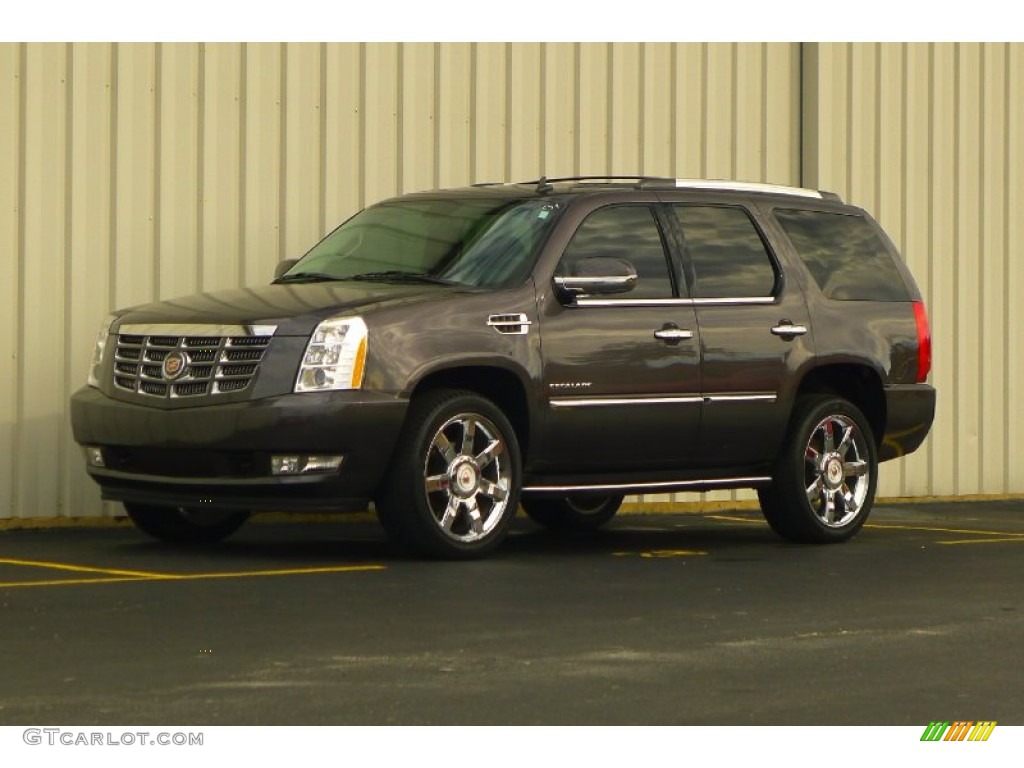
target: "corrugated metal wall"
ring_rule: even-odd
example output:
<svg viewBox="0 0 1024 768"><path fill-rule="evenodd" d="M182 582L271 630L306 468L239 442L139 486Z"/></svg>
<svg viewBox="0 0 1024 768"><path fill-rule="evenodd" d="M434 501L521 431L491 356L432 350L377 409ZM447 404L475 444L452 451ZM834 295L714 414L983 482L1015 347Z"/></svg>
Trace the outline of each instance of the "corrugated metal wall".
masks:
<svg viewBox="0 0 1024 768"><path fill-rule="evenodd" d="M801 183L833 188L877 213L907 254L930 301L936 328L936 382L942 389L940 420L928 450L885 472L882 490L890 495L1022 491L1024 483L1011 462L1021 413L1008 388L1022 363L1010 340L1021 319L1011 297L1020 294L1020 269L1009 256L1020 249L1021 158L1021 46L804 46L784 44L0 44L0 514L0 518L107 514L86 477L67 422L66 399L84 380L96 327L107 309L186 293L267 281L277 260L299 254L334 224L370 201L416 189L571 173L644 173Z"/></svg>
<svg viewBox="0 0 1024 768"><path fill-rule="evenodd" d="M922 450L883 469L879 493L894 496L1024 493L1024 429L1024 414L1017 391L1024 380L1024 351L1018 341L1024 326L1020 304L1024 291L1024 70L1024 44L826 44L805 46L804 182L833 190L873 212L904 253L924 293L932 323L934 358L932 379L940 394L934 432Z"/></svg>

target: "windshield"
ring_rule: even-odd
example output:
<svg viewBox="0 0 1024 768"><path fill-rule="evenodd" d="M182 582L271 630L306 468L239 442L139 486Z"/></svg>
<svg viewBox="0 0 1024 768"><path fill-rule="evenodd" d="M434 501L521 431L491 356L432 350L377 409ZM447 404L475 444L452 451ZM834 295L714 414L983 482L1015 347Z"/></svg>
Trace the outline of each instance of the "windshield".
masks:
<svg viewBox="0 0 1024 768"><path fill-rule="evenodd" d="M546 199L515 200L486 198L450 198L446 199L411 199L390 201L365 209L332 232L312 249L279 280L288 282L322 280L370 279L391 280L418 278L435 282L494 288L513 286L524 281L532 269L537 249L560 211L560 203Z"/></svg>

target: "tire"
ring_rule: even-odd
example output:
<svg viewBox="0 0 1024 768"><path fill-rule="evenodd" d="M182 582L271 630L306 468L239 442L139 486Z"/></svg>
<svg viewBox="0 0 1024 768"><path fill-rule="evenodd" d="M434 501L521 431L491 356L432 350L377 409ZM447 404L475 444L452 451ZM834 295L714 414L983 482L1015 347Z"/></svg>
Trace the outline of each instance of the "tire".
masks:
<svg viewBox="0 0 1024 768"><path fill-rule="evenodd" d="M494 403L470 391L437 390L414 399L395 457L375 501L379 519L391 539L405 549L424 556L451 559L479 558L493 551L502 540L517 509L521 483L521 462L517 437L507 418Z"/></svg>
<svg viewBox="0 0 1024 768"><path fill-rule="evenodd" d="M550 530L567 533L578 532L590 532L598 529L611 520L618 511L624 498L623 494L589 493L573 493L563 497L553 498L538 498L527 496L522 499L522 505L528 516L534 521Z"/></svg>
<svg viewBox="0 0 1024 768"><path fill-rule="evenodd" d="M250 515L249 511L237 510L174 507L144 504L125 503L124 507L129 517L138 529L157 539L172 544L196 544L217 542L232 534L246 522Z"/></svg>
<svg viewBox="0 0 1024 768"><path fill-rule="evenodd" d="M858 408L844 398L818 395L800 398L797 402L790 430L776 464L771 486L758 491L762 511L771 528L784 538L804 543L828 543L848 540L860 530L870 513L876 490L878 469L877 448L870 424Z"/></svg>

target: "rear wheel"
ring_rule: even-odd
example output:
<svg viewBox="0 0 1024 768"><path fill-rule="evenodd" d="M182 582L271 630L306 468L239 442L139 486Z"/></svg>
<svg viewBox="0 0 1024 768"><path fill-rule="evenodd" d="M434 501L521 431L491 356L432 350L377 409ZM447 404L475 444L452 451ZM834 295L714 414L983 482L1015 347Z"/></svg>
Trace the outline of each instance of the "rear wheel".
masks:
<svg viewBox="0 0 1024 768"><path fill-rule="evenodd" d="M595 530L604 525L615 516L624 498L623 494L589 493L573 493L563 497L551 498L523 497L522 505L528 516L537 523L552 530L563 532L586 532Z"/></svg>
<svg viewBox="0 0 1024 768"><path fill-rule="evenodd" d="M250 515L248 511L238 510L174 507L132 503L125 503L124 507L129 517L140 530L155 538L169 543L182 544L194 544L220 541L233 533L245 523Z"/></svg>
<svg viewBox="0 0 1024 768"><path fill-rule="evenodd" d="M505 415L494 403L472 392L437 390L414 400L393 464L376 500L379 519L391 538L417 554L454 559L478 558L492 551L501 541L517 508L521 478L519 448L515 432Z"/></svg>
<svg viewBox="0 0 1024 768"><path fill-rule="evenodd" d="M761 508L770 526L783 537L800 542L835 542L847 540L858 532L869 515L875 495L878 465L876 444L869 422L858 408L845 399L828 396L815 396L798 399L795 418L776 466L772 486L759 490Z"/></svg>

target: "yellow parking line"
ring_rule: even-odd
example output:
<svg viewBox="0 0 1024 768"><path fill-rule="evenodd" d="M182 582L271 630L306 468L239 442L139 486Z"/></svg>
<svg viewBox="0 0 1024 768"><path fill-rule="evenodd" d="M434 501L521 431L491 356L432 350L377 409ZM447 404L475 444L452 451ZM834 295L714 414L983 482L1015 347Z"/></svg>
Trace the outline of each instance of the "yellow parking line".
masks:
<svg viewBox="0 0 1024 768"><path fill-rule="evenodd" d="M764 522L763 518L759 517L738 517L723 515L704 515L709 519L733 522L741 522L751 524L763 524Z"/></svg>
<svg viewBox="0 0 1024 768"><path fill-rule="evenodd" d="M863 527L873 529L931 532L949 534L965 534L983 538L940 541L935 543L946 545L961 545L987 543L1003 543L1015 541L1024 541L1024 533L970 529L963 529L944 527L916 525L906 525L879 523L868 523ZM722 515L705 515L710 519L730 522L759 523L760 521L756 519Z"/></svg>
<svg viewBox="0 0 1024 768"><path fill-rule="evenodd" d="M976 544L995 543L1018 542L1024 541L1024 535L1015 534L1011 534L1005 538L966 539L960 540L938 541L937 544L944 545L961 545Z"/></svg>
<svg viewBox="0 0 1024 768"><path fill-rule="evenodd" d="M385 565L376 564L261 570L226 572L208 572L192 574L173 574L152 572L94 568L42 561L33 561L9 559L0 559L0 564L36 567L76 572L110 574L103 578L91 578L47 579L31 581L0 582L0 589L35 586L63 586L129 582L134 581L181 581L226 578L237 578L373 571L387 570Z"/></svg>
<svg viewBox="0 0 1024 768"><path fill-rule="evenodd" d="M368 565L340 566L250 571L201 573L197 574L172 575L164 577L176 580L193 580L227 578L237 578L267 576L280 576L325 573L338 573L386 570L386 566L377 564Z"/></svg>
<svg viewBox="0 0 1024 768"><path fill-rule="evenodd" d="M143 577L111 577L109 578L76 579L27 581L19 582L0 582L0 589L42 586L58 586L128 582L165 580L167 579L155 579Z"/></svg>
<svg viewBox="0 0 1024 768"><path fill-rule="evenodd" d="M0 565L5 564L18 566L35 567L58 570L87 573L100 573L115 576L126 576L140 578L166 578L166 575L152 572L102 568L55 562L0 558Z"/></svg>
<svg viewBox="0 0 1024 768"><path fill-rule="evenodd" d="M944 527L904 525L886 524L873 524L869 523L864 527L879 529L907 530L916 531L947 533L956 533L983 536L1010 537L1024 537L1024 533L969 529L961 529Z"/></svg>

